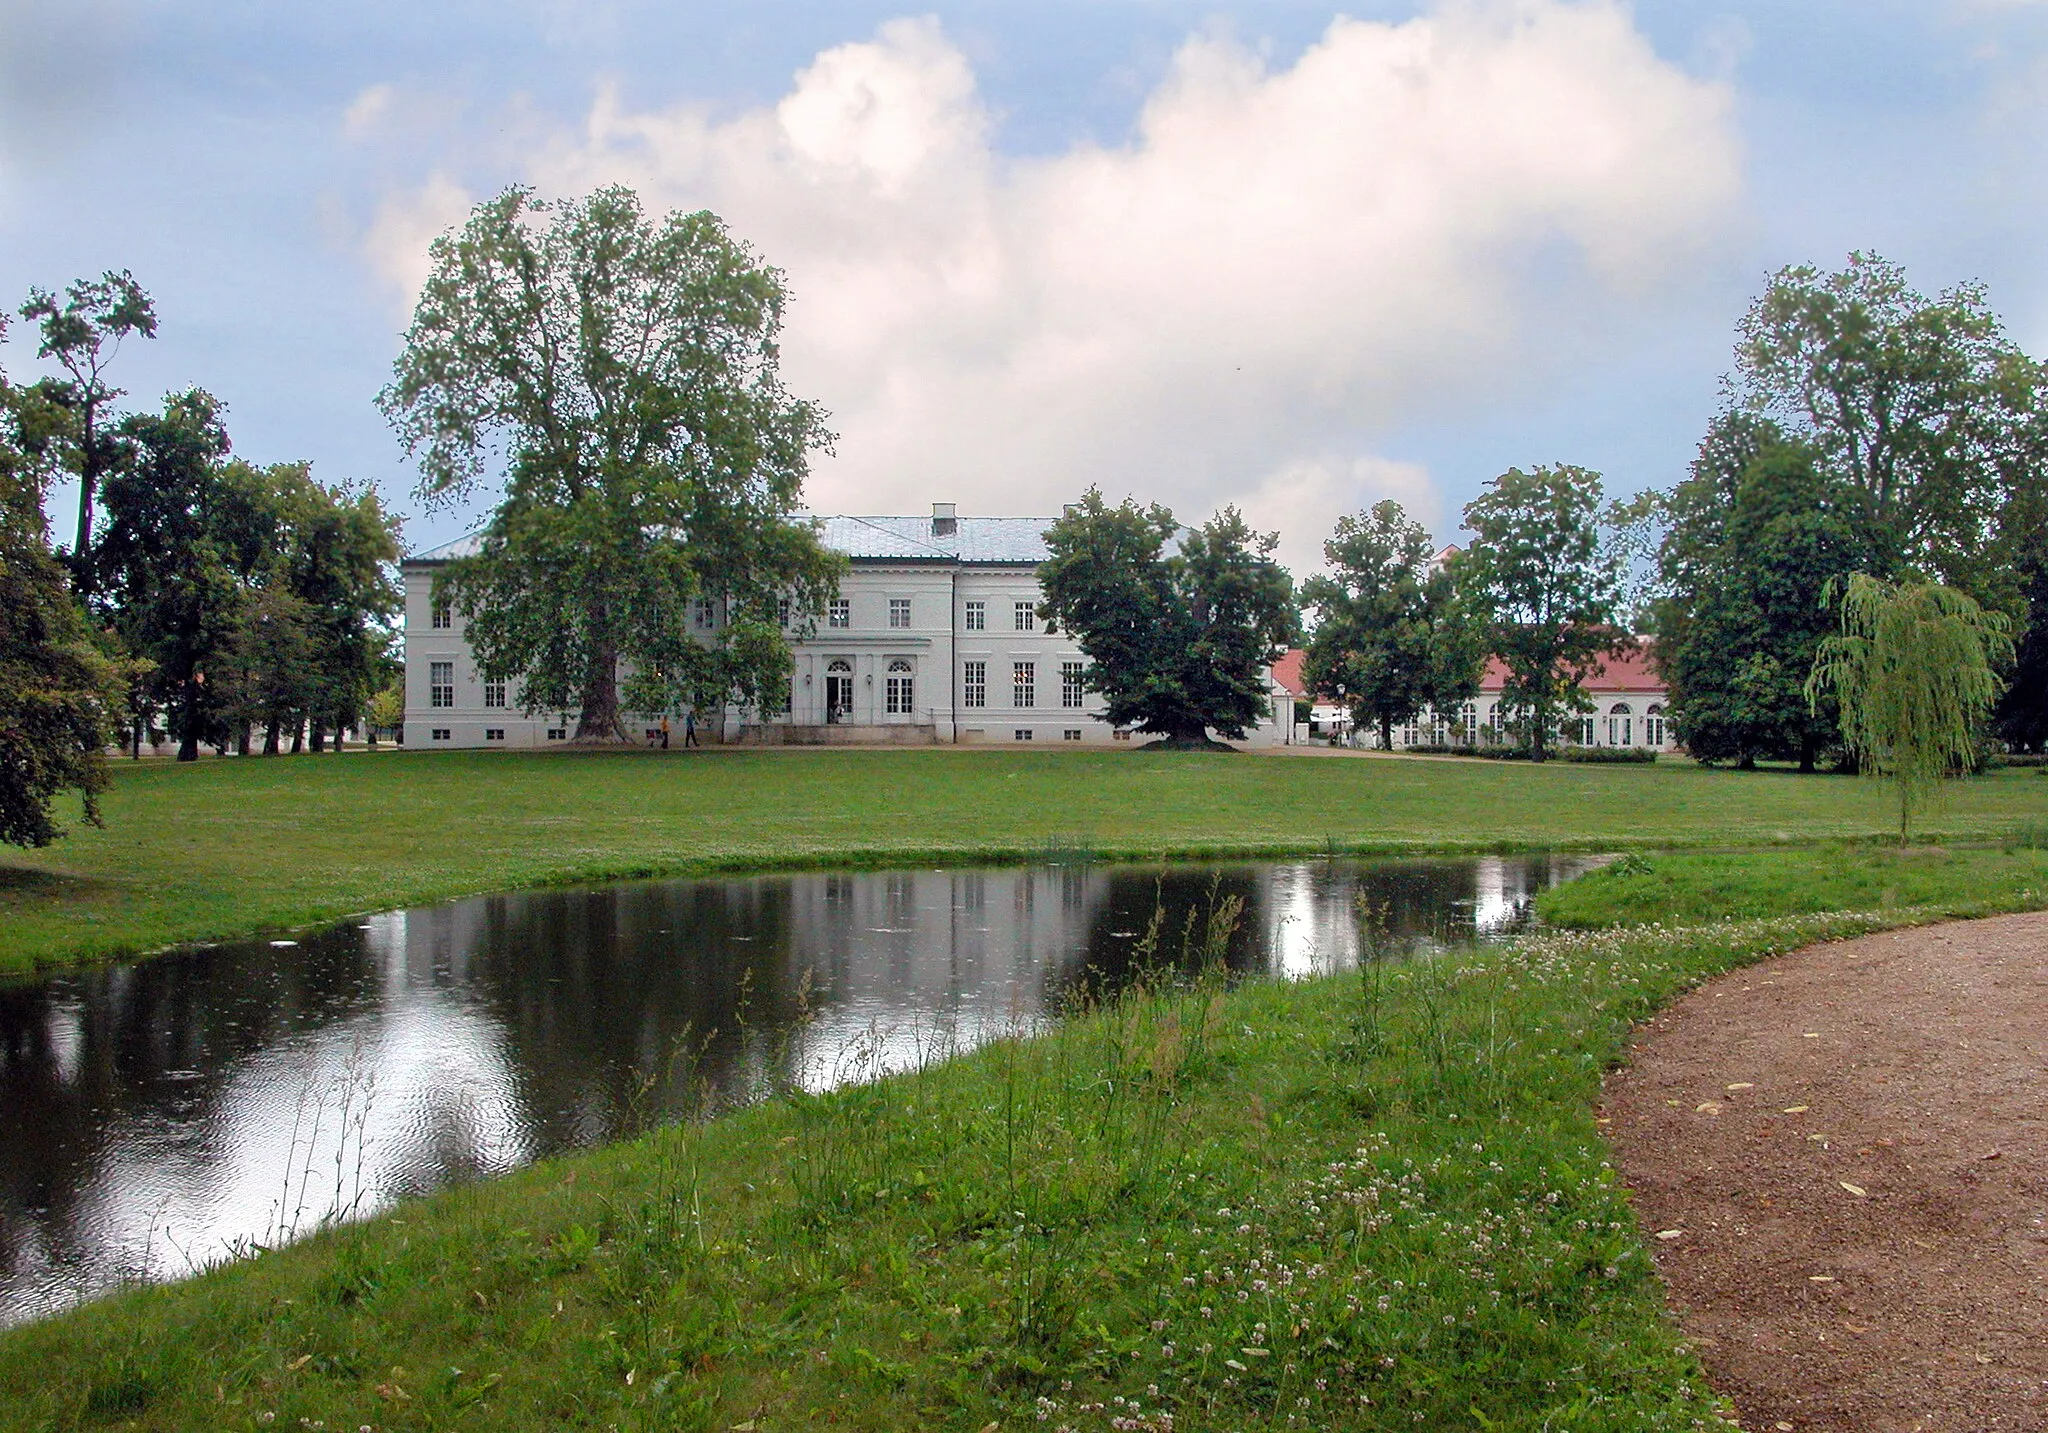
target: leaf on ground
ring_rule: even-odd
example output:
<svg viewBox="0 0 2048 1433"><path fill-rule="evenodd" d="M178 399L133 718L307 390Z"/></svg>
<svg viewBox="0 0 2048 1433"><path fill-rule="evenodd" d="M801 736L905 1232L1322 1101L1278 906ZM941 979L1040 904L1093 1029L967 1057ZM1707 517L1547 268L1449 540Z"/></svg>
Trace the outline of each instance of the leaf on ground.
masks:
<svg viewBox="0 0 2048 1433"><path fill-rule="evenodd" d="M1729 1092L1734 1092L1752 1089L1755 1087L1753 1082L1737 1082L1728 1084L1725 1088Z"/></svg>
<svg viewBox="0 0 2048 1433"><path fill-rule="evenodd" d="M1782 1113L1787 1114L1798 1114L1808 1112L1809 1106L1803 1104L1783 1108Z"/></svg>
<svg viewBox="0 0 2048 1433"><path fill-rule="evenodd" d="M1657 1231L1655 1237L1660 1240L1673 1240L1683 1237L1684 1230L1676 1228Z"/></svg>
<svg viewBox="0 0 2048 1433"><path fill-rule="evenodd" d="M1720 1102L1709 1100L1697 1105L1695 1113L1718 1114L1722 1107Z"/></svg>
<svg viewBox="0 0 2048 1433"><path fill-rule="evenodd" d="M1867 1189L1846 1181L1838 1181L1840 1187L1858 1198L1867 1197Z"/></svg>

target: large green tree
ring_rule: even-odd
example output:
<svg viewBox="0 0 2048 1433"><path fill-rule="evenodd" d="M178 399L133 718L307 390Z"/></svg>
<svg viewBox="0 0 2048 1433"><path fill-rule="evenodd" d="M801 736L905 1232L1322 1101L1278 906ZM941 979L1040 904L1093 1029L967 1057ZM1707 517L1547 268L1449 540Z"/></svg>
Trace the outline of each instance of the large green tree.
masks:
<svg viewBox="0 0 2048 1433"><path fill-rule="evenodd" d="M1823 468L1812 445L1783 438L1772 423L1739 413L1722 415L1687 477L1665 505L1671 520L1660 549L1660 568L1667 595L1656 607L1655 661L1670 685L1670 715L1677 738L1700 761L1751 764L1759 758L1792 759L1810 771L1821 753L1839 740L1832 698L1815 707L1805 691L1817 647L1836 625L1823 596L1830 582L1870 566L1874 558L1860 524L1861 504L1849 485Z"/></svg>
<svg viewBox="0 0 2048 1433"><path fill-rule="evenodd" d="M118 433L131 455L108 479L104 493L108 522L98 553L104 587L120 634L132 650L156 664L155 697L161 702L181 761L196 760L201 742L225 742L235 694L230 676L241 629L248 615L248 588L236 569L225 519L240 495L222 479L228 439L218 402L201 389L169 396L161 414L134 414L123 420Z"/></svg>
<svg viewBox="0 0 2048 1433"><path fill-rule="evenodd" d="M1580 467L1561 465L1507 470L1464 510L1464 523L1475 538L1456 561L1455 577L1484 621L1488 646L1507 668L1501 701L1524 740L1539 760L1547 751L1551 733L1563 715L1589 710L1581 685L1600 670L1603 658L1630 649L1633 640L1618 620L1623 593L1623 562L1603 541L1600 474Z"/></svg>
<svg viewBox="0 0 2048 1433"><path fill-rule="evenodd" d="M158 324L151 300L128 271L108 271L96 280L80 280L68 286L63 297L34 288L19 312L40 326L39 358L54 360L68 377L41 381L36 387L48 415L62 417L41 436L55 442L63 463L79 482L78 518L71 556L74 584L83 599L93 596L97 574L93 550L96 500L102 484L121 462L123 451L109 405L123 394L107 382L106 373L123 340L132 335L153 338Z"/></svg>
<svg viewBox="0 0 2048 1433"><path fill-rule="evenodd" d="M1778 272L1744 319L1738 340L1733 398L1741 408L1812 444L1823 469L1846 484L1858 503L1857 524L1871 545L1876 576L1918 569L1987 596L1987 556L2011 472L2035 422L2042 386L2042 371L2007 339L1981 284L1963 284L1930 299L1912 289L1898 265L1858 252L1839 273L1799 265Z"/></svg>
<svg viewBox="0 0 2048 1433"><path fill-rule="evenodd" d="M580 200L550 204L517 187L478 207L461 229L435 241L432 266L382 407L421 468L420 492L432 504L470 495L503 458L504 493L475 555L448 564L436 589L468 615L468 637L485 674L516 680L526 709L575 709L578 741L621 740L623 701L639 711L731 701L766 707L782 703L793 666L777 606L786 601L798 623L812 619L835 589L842 562L819 546L814 527L794 519L810 454L829 442L820 409L787 393L779 378L777 340L786 299L781 279L708 212L647 218L631 190L613 186ZM712 603L709 632L690 621L697 601Z"/></svg>
<svg viewBox="0 0 2048 1433"><path fill-rule="evenodd" d="M17 424L19 395L0 374L0 843L42 847L63 833L51 806L61 791L76 790L83 798L85 820L98 825L97 797L107 783L103 752L114 734L110 717L121 697L115 668L95 647L70 590L65 570L51 552L43 507L48 469L25 452Z"/></svg>
<svg viewBox="0 0 2048 1433"><path fill-rule="evenodd" d="M1857 572L1828 590L1839 602L1840 630L1821 642L1807 685L1812 698L1831 692L1839 703L1843 742L1856 754L1862 773L1891 782L1898 800L1901 845L1909 842L1912 818L1944 779L1974 766L1978 729L2001 690L1995 667L2011 656L2010 621L2003 613L1985 611L1966 593L1934 583L1889 584Z"/></svg>
<svg viewBox="0 0 2048 1433"><path fill-rule="evenodd" d="M1486 655L1483 632L1460 601L1448 564L1432 564L1433 544L1427 531L1409 518L1398 502L1386 499L1365 513L1340 517L1333 537L1323 545L1328 572L1312 577L1302 588L1303 602L1313 613L1313 631L1307 646L1304 677L1311 691L1343 698L1357 725L1377 727L1384 747L1391 747L1393 726L1413 719L1424 706L1446 712L1475 695Z"/></svg>
<svg viewBox="0 0 2048 1433"><path fill-rule="evenodd" d="M1208 731L1241 740L1271 709L1266 672L1296 631L1296 613L1291 580L1271 555L1277 539L1253 532L1235 508L1227 508L1198 529L1184 529L1162 505L1143 508L1129 498L1112 509L1094 487L1046 532L1050 555L1040 569L1042 617L1072 634L1091 663L1090 682L1107 700L1103 720L1164 738L1169 746L1213 746Z"/></svg>

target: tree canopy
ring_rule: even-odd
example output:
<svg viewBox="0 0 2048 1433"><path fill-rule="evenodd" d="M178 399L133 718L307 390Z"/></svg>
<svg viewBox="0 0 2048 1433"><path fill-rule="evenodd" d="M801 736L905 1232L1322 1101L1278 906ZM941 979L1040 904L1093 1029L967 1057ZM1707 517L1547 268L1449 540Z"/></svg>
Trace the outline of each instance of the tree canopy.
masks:
<svg viewBox="0 0 2048 1433"><path fill-rule="evenodd" d="M464 612L481 671L516 681L524 708L576 710L579 741L622 740L620 671L633 710L726 702L780 706L793 667L778 611L784 601L798 623L813 619L835 588L842 560L822 549L813 526L795 519L810 454L830 442L821 410L781 386L777 342L785 301L782 279L708 212L647 218L631 190L612 186L581 200L548 203L517 187L479 206L460 230L435 241L432 266L382 407L420 468L419 492L432 504L470 495L503 457L504 494L474 555L448 564L435 589ZM710 627L693 619L710 602Z"/></svg>
<svg viewBox="0 0 2048 1433"><path fill-rule="evenodd" d="M1783 438L1769 421L1728 413L1718 423L1668 506L1672 519L1660 551L1660 569L1669 594L1656 608L1658 666L1670 685L1668 710L1676 736L1695 758L1708 762L1792 759L1811 771L1821 753L1838 743L1838 717L1830 697L1816 708L1805 691L1817 648L1835 624L1822 595L1828 584L1870 564L1856 493L1822 467L1811 444Z"/></svg>
<svg viewBox="0 0 2048 1433"><path fill-rule="evenodd" d="M1311 691L1343 699L1358 727L1377 726L1385 748L1392 747L1392 726L1412 720L1423 707L1448 712L1475 694L1486 655L1483 630L1460 601L1448 565L1432 565L1432 542L1426 530L1409 519L1399 503L1387 499L1363 514L1342 516L1324 550L1328 570L1303 584L1302 599L1315 617L1305 656L1304 678Z"/></svg>
<svg viewBox="0 0 2048 1433"><path fill-rule="evenodd" d="M1581 684L1600 669L1603 657L1632 648L1632 637L1617 623L1622 592L1622 562L1602 544L1602 486L1599 474L1573 465L1507 470L1464 510L1464 525L1475 534L1472 543L1456 560L1454 576L1484 617L1486 644L1507 668L1501 700L1528 746L1540 758L1561 715L1588 709Z"/></svg>
<svg viewBox="0 0 2048 1433"><path fill-rule="evenodd" d="M108 384L105 372L126 337L137 334L153 339L158 325L152 302L128 271L108 271L97 280L79 280L68 286L62 301L48 291L34 288L19 312L40 326L39 358L56 360L68 378L42 380L35 387L45 421L37 446L48 445L79 482L78 519L71 557L74 584L81 597L89 598L95 589L95 503L101 485L122 458L107 408L122 392Z"/></svg>
<svg viewBox="0 0 2048 1433"><path fill-rule="evenodd" d="M2002 613L1986 612L1967 594L1933 583L1890 584L1857 572L1830 585L1828 596L1839 601L1840 631L1822 640L1807 686L1811 698L1832 691L1840 707L1843 742L1857 755L1862 773L1892 782L1899 802L1901 845L1908 843L1912 816L1942 779L1973 766L1978 727L2002 686L1993 667L2011 655L2010 622Z"/></svg>
<svg viewBox="0 0 2048 1433"><path fill-rule="evenodd" d="M63 833L51 810L55 797L67 789L81 793L86 821L99 824L97 797L107 783L103 752L112 735L110 716L120 696L115 666L95 647L70 592L65 570L52 555L43 509L46 469L25 453L18 423L18 394L0 374L0 843L43 847Z"/></svg>
<svg viewBox="0 0 2048 1433"><path fill-rule="evenodd" d="M1241 740L1271 708L1265 673L1295 632L1296 613L1290 577L1271 556L1277 539L1253 532L1235 508L1226 508L1198 529L1184 529L1164 506L1140 507L1129 498L1112 509L1093 487L1046 532L1051 555L1040 569L1043 618L1072 634L1091 664L1090 685L1107 699L1103 719L1118 727L1132 727L1178 746L1209 746L1208 731Z"/></svg>
<svg viewBox="0 0 2048 1433"><path fill-rule="evenodd" d="M1778 272L1742 322L1736 351L1735 400L1744 411L1774 421L1786 435L1812 443L1823 469L1844 482L1859 500L1858 523L1872 549L1873 575L1889 579L1912 566L1974 591L2014 464L2022 461L2042 386L2042 371L2007 339L1980 283L1961 284L1930 300L1910 287L1900 267L1872 254L1854 253L1839 273L1798 265Z"/></svg>

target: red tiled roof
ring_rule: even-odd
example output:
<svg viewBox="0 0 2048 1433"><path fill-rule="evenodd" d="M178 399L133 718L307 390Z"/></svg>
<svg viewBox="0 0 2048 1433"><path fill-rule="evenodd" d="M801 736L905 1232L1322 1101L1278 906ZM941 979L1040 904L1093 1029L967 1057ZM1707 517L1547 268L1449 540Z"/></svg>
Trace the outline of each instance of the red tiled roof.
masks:
<svg viewBox="0 0 2048 1433"><path fill-rule="evenodd" d="M1653 638L1637 638L1636 650L1617 656L1603 657L1601 666L1586 685L1594 691L1664 693L1668 683L1651 668L1649 657ZM1298 699L1310 698L1302 671L1306 653L1301 649L1291 649L1271 664L1271 676ZM1507 671L1500 658L1489 658L1480 682L1481 693L1497 695L1503 688Z"/></svg>
<svg viewBox="0 0 2048 1433"><path fill-rule="evenodd" d="M1280 656L1270 668L1272 678L1297 699L1306 699L1308 695L1303 675L1304 649L1291 649Z"/></svg>
<svg viewBox="0 0 2048 1433"><path fill-rule="evenodd" d="M1602 691L1663 693L1668 683L1650 666L1650 654L1653 638L1638 638L1635 650L1615 656L1601 658L1601 665L1585 684L1586 688ZM1481 692L1497 694L1503 687L1507 672L1503 663L1496 657L1489 659L1480 683Z"/></svg>

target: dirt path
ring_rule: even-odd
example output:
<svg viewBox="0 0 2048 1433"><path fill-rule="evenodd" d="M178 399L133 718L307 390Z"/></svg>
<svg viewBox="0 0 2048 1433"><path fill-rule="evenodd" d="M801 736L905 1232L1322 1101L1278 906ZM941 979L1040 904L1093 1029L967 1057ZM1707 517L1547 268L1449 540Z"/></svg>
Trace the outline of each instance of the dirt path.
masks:
<svg viewBox="0 0 2048 1433"><path fill-rule="evenodd" d="M2034 914L1889 933L1808 950L1736 973L1692 993L1639 1035L1630 1066L1608 1079L1606 1125L1684 1327L1700 1348L1717 1388L1734 1399L1745 1429L1885 1433L2048 1429L2048 915Z"/></svg>

